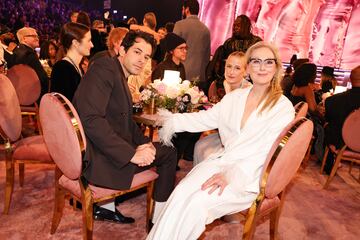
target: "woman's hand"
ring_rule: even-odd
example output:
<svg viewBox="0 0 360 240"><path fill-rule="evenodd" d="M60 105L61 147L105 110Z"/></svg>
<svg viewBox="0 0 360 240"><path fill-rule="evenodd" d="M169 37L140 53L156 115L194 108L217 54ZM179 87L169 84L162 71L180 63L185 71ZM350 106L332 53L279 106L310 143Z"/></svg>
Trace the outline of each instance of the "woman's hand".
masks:
<svg viewBox="0 0 360 240"><path fill-rule="evenodd" d="M212 194L215 190L219 188L219 192L218 195L220 196L225 188L229 183L228 183L226 178L224 174L222 173L218 173L216 174L215 174L202 184L201 189L201 190L205 191L206 189L210 188L209 194Z"/></svg>

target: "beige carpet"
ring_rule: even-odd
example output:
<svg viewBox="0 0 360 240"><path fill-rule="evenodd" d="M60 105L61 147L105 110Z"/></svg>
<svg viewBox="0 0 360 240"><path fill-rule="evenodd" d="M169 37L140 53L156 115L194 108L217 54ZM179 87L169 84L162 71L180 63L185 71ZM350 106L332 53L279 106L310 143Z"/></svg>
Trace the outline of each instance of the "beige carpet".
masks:
<svg viewBox="0 0 360 240"><path fill-rule="evenodd" d="M280 221L280 239L347 239L359 239L360 233L360 184L348 175L348 166L344 165L339 170L339 174L335 177L328 190L323 190L322 186L326 177L319 174L319 167L315 161L311 161L306 169L301 169L289 188L286 196L286 200ZM46 166L26 166L25 184L23 188L19 187L18 180L16 183L9 215L3 215L4 192L5 172L4 162L0 161L0 239L60 239L65 240L82 238L81 221L81 212L73 210L68 204L65 208L64 214L58 229L54 235L49 235L53 208L53 181L54 176L52 167ZM94 239L144 239L146 235L145 228L145 193L121 204L120 209L124 214L136 218L136 223L129 225L121 225L104 222L95 222L94 229ZM220 240L227 239L241 239L242 225L238 224L227 224L218 220L208 226L207 231L203 234L202 239ZM269 223L266 219L256 228L255 239L268 239ZM178 178L182 178L191 167L191 162L180 161L182 169L178 174ZM358 177L359 167L352 172Z"/></svg>

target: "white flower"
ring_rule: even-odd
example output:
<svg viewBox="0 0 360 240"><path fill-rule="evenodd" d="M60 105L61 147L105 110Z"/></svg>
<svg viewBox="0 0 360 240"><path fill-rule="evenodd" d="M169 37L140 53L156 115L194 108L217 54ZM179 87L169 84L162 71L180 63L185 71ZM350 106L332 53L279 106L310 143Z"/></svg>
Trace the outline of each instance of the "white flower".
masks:
<svg viewBox="0 0 360 240"><path fill-rule="evenodd" d="M166 89L166 96L170 98L176 98L179 94L179 89L175 87L171 86L168 86Z"/></svg>

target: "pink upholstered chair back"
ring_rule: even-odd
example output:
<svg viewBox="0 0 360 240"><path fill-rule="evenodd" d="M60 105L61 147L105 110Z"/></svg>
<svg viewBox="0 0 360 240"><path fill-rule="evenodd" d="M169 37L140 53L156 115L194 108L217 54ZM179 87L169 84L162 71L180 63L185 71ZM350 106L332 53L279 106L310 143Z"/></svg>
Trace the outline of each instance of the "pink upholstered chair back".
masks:
<svg viewBox="0 0 360 240"><path fill-rule="evenodd" d="M300 119L298 118L306 117L306 115L308 111L308 104L305 102L302 101L298 103L294 106L295 112L295 119Z"/></svg>
<svg viewBox="0 0 360 240"><path fill-rule="evenodd" d="M292 121L282 132L274 143L269 153L266 161L264 165L260 186L265 186L265 196L268 198L274 198L284 189L294 176L300 165L305 155L312 136L313 128L313 122L305 118L300 118Z"/></svg>
<svg viewBox="0 0 360 240"><path fill-rule="evenodd" d="M82 158L86 148L86 140L83 128L77 112L69 100L59 93L48 93L42 97L40 105L40 120L43 130L43 136L49 152L56 164L66 177L75 180L80 176L82 168Z"/></svg>
<svg viewBox="0 0 360 240"><path fill-rule="evenodd" d="M20 105L30 105L34 103L39 97L41 92L41 86L40 81L36 73L32 68L28 66L23 64L19 64L12 67L8 70L7 76L10 80L14 86L19 99Z"/></svg>
<svg viewBox="0 0 360 240"><path fill-rule="evenodd" d="M360 108L358 109L357 109L351 113L349 115L346 119L343 126L342 131L342 136L345 143L351 150L358 152L360 152Z"/></svg>
<svg viewBox="0 0 360 240"><path fill-rule="evenodd" d="M7 136L3 136L8 138L12 141L16 141L20 136L22 127L21 112L19 103L17 95L15 90L12 84L8 78L4 75L0 73L0 126L3 132Z"/></svg>

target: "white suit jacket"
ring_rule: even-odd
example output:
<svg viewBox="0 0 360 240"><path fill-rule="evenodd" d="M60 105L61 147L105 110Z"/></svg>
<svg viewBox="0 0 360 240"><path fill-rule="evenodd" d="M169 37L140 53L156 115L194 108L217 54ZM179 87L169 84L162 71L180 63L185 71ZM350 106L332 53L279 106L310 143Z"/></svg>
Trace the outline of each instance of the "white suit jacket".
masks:
<svg viewBox="0 0 360 240"><path fill-rule="evenodd" d="M269 110L268 108L259 114L262 104L248 117L247 121L241 130L240 125L247 97L252 87L253 86L243 89L238 89L224 96L222 100L212 108L206 111L201 111L197 113L173 114L167 121L166 125L170 126L174 132L199 132L218 128L221 140L224 146L220 151L210 155L208 159L198 165L210 161L219 166L225 174L231 186L238 192L259 192L259 180L266 157L274 142L283 129L294 119L294 109L292 104L285 96L281 96L275 105Z"/></svg>

